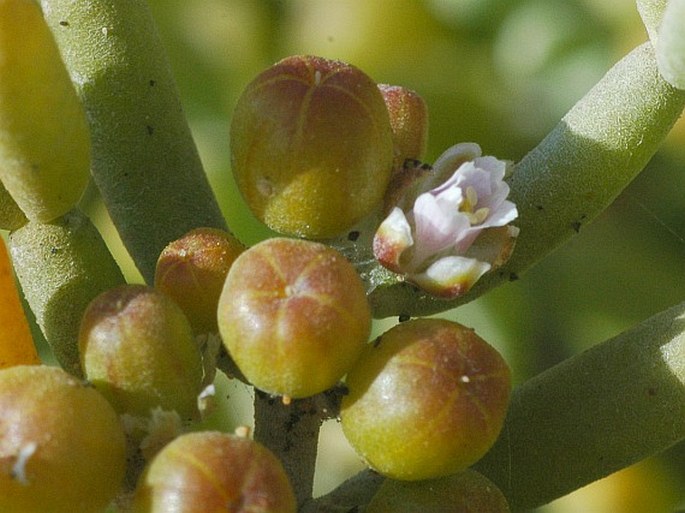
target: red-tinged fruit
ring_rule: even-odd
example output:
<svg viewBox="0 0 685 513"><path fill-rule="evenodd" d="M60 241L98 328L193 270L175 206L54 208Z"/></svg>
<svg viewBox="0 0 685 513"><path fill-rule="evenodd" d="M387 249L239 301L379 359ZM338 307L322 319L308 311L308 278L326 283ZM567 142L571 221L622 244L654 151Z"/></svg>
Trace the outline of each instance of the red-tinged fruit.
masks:
<svg viewBox="0 0 685 513"><path fill-rule="evenodd" d="M335 237L372 212L381 202L389 181L393 159L393 145L391 127L385 103L374 81L357 68L345 63L312 56L293 56L280 61L257 76L247 87L241 96L234 111L231 128L232 168L238 187L250 208L257 218L279 233L315 239Z"/></svg>
<svg viewBox="0 0 685 513"><path fill-rule="evenodd" d="M216 315L218 302L226 276L233 262L245 248L238 240L229 233L215 228L196 228L166 246L157 262L154 284L156 289L171 297L182 309L196 334L216 333L218 329Z"/></svg>
<svg viewBox="0 0 685 513"><path fill-rule="evenodd" d="M180 436L169 444L156 455L142 476L135 494L133 513L199 513L216 512L239 513L296 513L295 496L284 469L276 457L262 445L252 440L218 432L197 432Z"/></svg>
<svg viewBox="0 0 685 513"><path fill-rule="evenodd" d="M335 385L356 361L369 336L371 316L363 285L353 266L337 251L318 243L294 239L274 238L262 242L245 251L235 262L229 272L219 303L219 330L226 348L245 377L258 388L268 393L298 398L314 395Z"/></svg>
<svg viewBox="0 0 685 513"><path fill-rule="evenodd" d="M350 443L374 470L391 478L405 480L420 480L440 477L461 471L481 458L498 437L506 414L511 388L509 368L499 353L471 330L457 323L440 319L419 319L398 324L369 345L345 379L350 394L343 398L341 414L343 432Z"/></svg>
<svg viewBox="0 0 685 513"><path fill-rule="evenodd" d="M0 511L11 513L101 513L116 494L122 483L126 466L125 437L117 415L108 403L96 390L56 367L38 366L17 366L0 371Z"/></svg>
<svg viewBox="0 0 685 513"><path fill-rule="evenodd" d="M510 510L506 499L498 487L478 472L467 469L462 472L441 478L421 481L401 481L386 479L365 509L366 513L509 513Z"/></svg>
<svg viewBox="0 0 685 513"><path fill-rule="evenodd" d="M161 407L166 410L176 410L183 419L198 417L197 397L202 388L203 372L200 351L195 341L189 324L180 308L173 300L150 287L139 285L123 285L105 292L94 299L88 307L82 320L79 337L79 346L82 367L87 378L112 404L119 413L147 416L153 408Z"/></svg>

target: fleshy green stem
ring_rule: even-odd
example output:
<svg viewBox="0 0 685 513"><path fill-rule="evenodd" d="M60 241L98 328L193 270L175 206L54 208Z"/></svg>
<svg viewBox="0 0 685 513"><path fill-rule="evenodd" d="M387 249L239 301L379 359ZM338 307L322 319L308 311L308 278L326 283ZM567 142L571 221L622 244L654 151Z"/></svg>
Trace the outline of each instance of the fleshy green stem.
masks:
<svg viewBox="0 0 685 513"><path fill-rule="evenodd" d="M63 368L74 375L81 376L78 349L78 334L82 315L90 301L100 293L124 282L123 276L97 230L86 216L75 208L67 214L50 223L30 222L10 234L9 246L15 270L27 300L46 339L50 345L57 360Z"/></svg>
<svg viewBox="0 0 685 513"><path fill-rule="evenodd" d="M572 358L530 380L516 390L501 437L487 456L476 467L501 487L514 511L523 510L546 503L640 460L664 450L685 438L685 303L650 318L637 327Z"/></svg>
<svg viewBox="0 0 685 513"><path fill-rule="evenodd" d="M181 106L166 57L147 4L144 0L42 0L41 5L48 24L54 35L67 68L85 106L92 136L92 173L119 234L146 281L152 284L157 257L167 244L195 227L206 226L226 229L224 220L204 172Z"/></svg>
<svg viewBox="0 0 685 513"><path fill-rule="evenodd" d="M474 299L491 288L516 277L563 243L604 210L643 168L659 147L685 106L685 91L676 90L659 75L652 46L648 43L637 48L622 60L580 101L569 111L551 133L516 166L510 182L512 199L516 202L520 215L516 223L521 229L512 258L505 266L484 276L469 293L453 301L441 301L420 292L410 285L389 280L381 284L369 295L376 318L403 314L425 315L447 310Z"/></svg>

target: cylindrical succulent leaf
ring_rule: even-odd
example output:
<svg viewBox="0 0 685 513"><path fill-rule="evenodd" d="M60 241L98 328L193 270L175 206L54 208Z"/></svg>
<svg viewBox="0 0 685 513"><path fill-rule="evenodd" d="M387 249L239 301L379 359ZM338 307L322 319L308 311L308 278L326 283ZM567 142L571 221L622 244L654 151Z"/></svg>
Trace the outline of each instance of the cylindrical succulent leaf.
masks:
<svg viewBox="0 0 685 513"><path fill-rule="evenodd" d="M36 2L24 0L1 0L0 5L0 181L26 216L33 221L48 222L66 213L77 204L89 180L90 150L90 138L84 111L62 61L55 42ZM2 221L10 226L16 222Z"/></svg>

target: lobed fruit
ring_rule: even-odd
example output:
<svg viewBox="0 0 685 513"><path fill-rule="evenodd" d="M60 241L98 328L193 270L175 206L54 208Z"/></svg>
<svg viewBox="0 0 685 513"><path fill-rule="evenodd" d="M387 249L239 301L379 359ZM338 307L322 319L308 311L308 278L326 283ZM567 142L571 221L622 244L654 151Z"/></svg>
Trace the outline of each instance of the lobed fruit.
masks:
<svg viewBox="0 0 685 513"><path fill-rule="evenodd" d="M248 85L236 105L231 126L231 148L233 172L239 189L255 216L277 232L309 238L326 238L336 236L372 212L382 199L389 181L393 157L392 133L385 103L375 83L359 69L345 63L312 56L294 56L282 60L260 74Z"/></svg>
<svg viewBox="0 0 685 513"><path fill-rule="evenodd" d="M213 228L197 228L167 245L160 255L157 262L154 282L155 288L172 298L182 309L196 334L214 333L218 331L216 314L218 302L226 276L233 262L245 248L239 241L228 232Z"/></svg>
<svg viewBox="0 0 685 513"><path fill-rule="evenodd" d="M370 311L361 281L352 265L338 252L319 243L283 238L274 238L262 242L245 251L234 263L227 277L219 303L219 330L226 348L245 377L258 388L266 392L298 398L314 395L333 386L355 362L368 338L370 329Z"/></svg>
<svg viewBox="0 0 685 513"><path fill-rule="evenodd" d="M295 497L286 473L278 459L265 447L249 439L217 432L197 432L182 435L167 445L153 459L140 480L133 502L133 513L203 513L207 512L252 513L296 513Z"/></svg>
<svg viewBox="0 0 685 513"><path fill-rule="evenodd" d="M93 388L55 367L39 366L17 366L0 371L0 511L12 513L100 513L115 496L123 480L126 465L125 438L116 413L103 397Z"/></svg>
<svg viewBox="0 0 685 513"><path fill-rule="evenodd" d="M458 472L480 459L495 441L503 424L511 391L510 372L500 354L472 331L459 324L441 319L419 319L398 324L369 345L345 379L350 393L342 400L341 417L343 432L350 443L372 468L389 477L406 480L430 479Z"/></svg>
<svg viewBox="0 0 685 513"><path fill-rule="evenodd" d="M200 351L195 341L189 324L180 308L171 299L149 287L141 285L123 285L104 292L92 301L84 314L79 335L79 345L82 367L87 378L112 404L118 412L146 416L155 407L177 411L182 418L197 417L197 397L202 387L203 372Z"/></svg>
<svg viewBox="0 0 685 513"><path fill-rule="evenodd" d="M496 485L482 475L475 471L467 469L456 474L436 479L421 481L401 481L386 479L365 509L365 513L509 513L509 507L505 497Z"/></svg>

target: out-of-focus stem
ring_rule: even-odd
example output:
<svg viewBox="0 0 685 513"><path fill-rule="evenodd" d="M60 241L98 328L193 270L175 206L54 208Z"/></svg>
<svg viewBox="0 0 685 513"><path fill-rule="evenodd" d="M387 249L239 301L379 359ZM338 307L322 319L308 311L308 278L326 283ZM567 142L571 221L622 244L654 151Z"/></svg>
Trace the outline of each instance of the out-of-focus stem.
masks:
<svg viewBox="0 0 685 513"><path fill-rule="evenodd" d="M658 37L655 44L657 61L661 73L665 80L681 90L685 89L685 29L685 0L669 0L659 27Z"/></svg>
<svg viewBox="0 0 685 513"><path fill-rule="evenodd" d="M78 352L78 334L82 315L90 301L100 293L124 282L122 274L97 230L86 216L76 209L50 223L30 222L10 234L9 246L15 270L23 291L40 327L56 358L65 370L77 376L82 376Z"/></svg>
<svg viewBox="0 0 685 513"><path fill-rule="evenodd" d="M152 285L156 260L166 245L196 226L227 228L204 172L181 106L166 57L147 4L144 0L42 0L41 5L48 24L54 35L68 70L86 109L92 137L92 173L105 203L125 245L148 283Z"/></svg>
<svg viewBox="0 0 685 513"><path fill-rule="evenodd" d="M634 328L546 371L522 385L514 393L508 417L498 442L476 467L499 486L507 496L513 511L524 510L546 503L653 454L660 452L685 438L685 303L650 318Z"/></svg>
<svg viewBox="0 0 685 513"><path fill-rule="evenodd" d="M637 48L622 60L581 100L570 110L548 136L516 165L510 181L511 197L518 207L520 216L516 223L521 229L512 258L505 266L485 275L470 292L453 301L442 301L429 296L404 283L382 283L369 295L376 317L405 314L424 315L447 310L474 299L491 288L519 275L575 234L609 205L622 190L643 168L656 151L685 107L685 91L676 90L659 75L652 45L648 43Z"/></svg>

